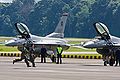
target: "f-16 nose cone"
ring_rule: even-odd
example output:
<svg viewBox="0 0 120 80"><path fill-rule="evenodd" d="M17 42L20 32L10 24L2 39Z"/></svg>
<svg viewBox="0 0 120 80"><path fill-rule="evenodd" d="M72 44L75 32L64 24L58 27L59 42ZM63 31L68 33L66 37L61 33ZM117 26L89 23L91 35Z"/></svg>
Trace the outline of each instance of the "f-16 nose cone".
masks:
<svg viewBox="0 0 120 80"><path fill-rule="evenodd" d="M5 46L12 46L14 41L15 40L11 40L7 42L6 41Z"/></svg>
<svg viewBox="0 0 120 80"><path fill-rule="evenodd" d="M83 47L88 48L93 48L94 46L94 42L92 41L90 41L85 43L84 42Z"/></svg>

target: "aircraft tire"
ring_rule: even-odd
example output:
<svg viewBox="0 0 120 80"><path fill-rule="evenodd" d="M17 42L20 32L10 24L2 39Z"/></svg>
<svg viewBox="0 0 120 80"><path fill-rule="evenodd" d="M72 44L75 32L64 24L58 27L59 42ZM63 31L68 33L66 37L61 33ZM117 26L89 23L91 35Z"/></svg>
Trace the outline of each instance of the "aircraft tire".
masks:
<svg viewBox="0 0 120 80"><path fill-rule="evenodd" d="M107 66L107 61L104 61L104 66Z"/></svg>
<svg viewBox="0 0 120 80"><path fill-rule="evenodd" d="M112 67L115 62L115 60L111 58L109 63L110 67L111 65Z"/></svg>

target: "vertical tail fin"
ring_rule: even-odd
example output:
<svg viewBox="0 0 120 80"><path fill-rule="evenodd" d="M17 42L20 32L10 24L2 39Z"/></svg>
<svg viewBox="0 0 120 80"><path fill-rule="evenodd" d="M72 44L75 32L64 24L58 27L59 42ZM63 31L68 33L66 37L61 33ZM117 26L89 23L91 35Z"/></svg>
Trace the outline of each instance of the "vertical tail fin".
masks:
<svg viewBox="0 0 120 80"><path fill-rule="evenodd" d="M64 33L64 31L67 19L68 15L68 13L63 13L63 14L55 30L56 33Z"/></svg>
<svg viewBox="0 0 120 80"><path fill-rule="evenodd" d="M68 13L63 13L62 17L61 17L59 22L54 32L46 36L47 37L62 38L64 37L64 32L67 19L68 15Z"/></svg>

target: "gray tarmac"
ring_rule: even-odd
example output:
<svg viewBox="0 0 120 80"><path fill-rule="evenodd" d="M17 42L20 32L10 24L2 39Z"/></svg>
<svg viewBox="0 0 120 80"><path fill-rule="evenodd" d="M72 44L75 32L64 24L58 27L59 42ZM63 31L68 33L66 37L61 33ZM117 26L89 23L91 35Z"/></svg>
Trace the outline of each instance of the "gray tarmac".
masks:
<svg viewBox="0 0 120 80"><path fill-rule="evenodd" d="M12 60L19 57L0 57L0 80L120 80L120 67L108 66L103 66L103 61L100 59L63 59L63 64L59 64L51 63L50 59L47 59L47 63L40 63L40 59L38 57L35 61L36 63L36 67L29 67L29 68L25 65L24 61L13 64L12 65Z"/></svg>

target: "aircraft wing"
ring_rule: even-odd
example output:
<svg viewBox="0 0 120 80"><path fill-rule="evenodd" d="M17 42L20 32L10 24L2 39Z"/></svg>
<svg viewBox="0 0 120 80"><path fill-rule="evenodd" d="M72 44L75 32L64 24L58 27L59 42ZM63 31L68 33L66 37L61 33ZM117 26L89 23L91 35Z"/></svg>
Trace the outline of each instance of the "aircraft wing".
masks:
<svg viewBox="0 0 120 80"><path fill-rule="evenodd" d="M63 42L58 42L46 41L40 41L33 43L36 45L58 45L67 46L71 46L69 44L61 43Z"/></svg>
<svg viewBox="0 0 120 80"><path fill-rule="evenodd" d="M78 48L86 50L90 50L88 48L84 48L82 44L71 44L71 47Z"/></svg>
<svg viewBox="0 0 120 80"><path fill-rule="evenodd" d="M113 44L114 47L120 47L120 44Z"/></svg>

